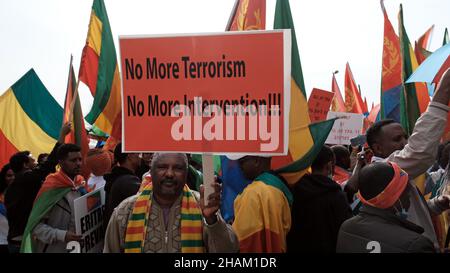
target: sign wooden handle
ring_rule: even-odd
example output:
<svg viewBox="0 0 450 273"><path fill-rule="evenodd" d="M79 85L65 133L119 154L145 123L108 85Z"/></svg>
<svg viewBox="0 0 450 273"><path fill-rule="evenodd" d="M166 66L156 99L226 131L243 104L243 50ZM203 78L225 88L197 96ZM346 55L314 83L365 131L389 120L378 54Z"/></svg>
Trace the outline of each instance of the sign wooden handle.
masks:
<svg viewBox="0 0 450 273"><path fill-rule="evenodd" d="M214 191L212 184L214 181L214 172L213 159L213 155L209 154L203 154L202 157L203 182L204 190L204 205L207 206L208 204L208 199L209 195L213 193Z"/></svg>

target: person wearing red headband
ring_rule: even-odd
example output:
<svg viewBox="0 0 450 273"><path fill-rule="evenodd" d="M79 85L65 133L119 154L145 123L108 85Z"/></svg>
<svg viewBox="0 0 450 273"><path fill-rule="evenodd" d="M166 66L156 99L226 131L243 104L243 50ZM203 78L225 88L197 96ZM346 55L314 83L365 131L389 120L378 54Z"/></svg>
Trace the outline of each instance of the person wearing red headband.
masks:
<svg viewBox="0 0 450 273"><path fill-rule="evenodd" d="M387 161L385 162L375 162L363 168L359 175L359 188L358 197L363 204L358 215L344 222L341 227L338 236L337 249L337 253L404 253L435 252L435 248L432 241L423 235L425 229L407 220L410 207L410 199L411 189L408 185L408 174L399 167L396 163Z"/></svg>
<svg viewBox="0 0 450 273"><path fill-rule="evenodd" d="M367 142L374 154L371 161L373 162L382 161L389 161L394 162L400 166L409 176L409 180L408 187L410 191L410 198L411 208L408 216L408 220L424 228L424 235L432 241L437 251L444 247L437 237L431 216L438 216L450 208L450 196L445 194L440 195L426 201L423 197L421 190L417 186L421 185L419 177L423 174L434 164L439 144L448 122L447 117L450 109L449 105L450 101L450 69L448 69L437 86L436 90L427 109L417 120L409 138L406 131L401 124L391 119L384 119L373 124L366 132Z"/></svg>

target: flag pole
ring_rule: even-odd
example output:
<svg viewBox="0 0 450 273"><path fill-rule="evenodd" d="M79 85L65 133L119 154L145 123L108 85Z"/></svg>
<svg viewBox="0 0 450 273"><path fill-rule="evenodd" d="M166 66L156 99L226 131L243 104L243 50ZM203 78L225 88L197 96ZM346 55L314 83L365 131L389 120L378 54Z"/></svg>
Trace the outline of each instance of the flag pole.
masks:
<svg viewBox="0 0 450 273"><path fill-rule="evenodd" d="M238 0L236 0L233 7L232 12L229 18L225 31L230 31L232 24L236 15L237 9L240 1Z"/></svg>
<svg viewBox="0 0 450 273"><path fill-rule="evenodd" d="M69 121L72 121L74 109L74 105L78 95L78 93L79 79L77 79L77 81L73 97L70 105L69 116Z"/></svg>

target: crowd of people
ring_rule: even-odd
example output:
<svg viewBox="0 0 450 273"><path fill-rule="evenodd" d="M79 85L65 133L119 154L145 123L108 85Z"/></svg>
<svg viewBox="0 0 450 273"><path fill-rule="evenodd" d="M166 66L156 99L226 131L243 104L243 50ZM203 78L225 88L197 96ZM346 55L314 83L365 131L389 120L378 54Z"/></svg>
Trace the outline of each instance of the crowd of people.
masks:
<svg viewBox="0 0 450 273"><path fill-rule="evenodd" d="M80 147L64 142L65 137L71 130L70 122L62 126L59 139L50 153L39 155L38 163L28 151L21 151L13 155L0 172L0 251L4 253L33 252L67 252L67 242L82 240L82 235L75 232L74 199L103 186L106 194L103 216L104 253L173 252L264 252L268 253L299 252L331 253L408 252L445 252L449 244L438 239L435 218L450 209L450 198L448 194L450 144L441 138L446 127L450 98L450 71L446 71L427 109L416 122L413 133L408 137L401 125L393 120L382 120L375 123L366 131L367 144L360 146L324 145L317 155L308 172L294 184L288 184L281 174L271 169L271 157L242 155L229 157L237 161L244 177L252 181L234 200L234 220L226 222L220 212L223 182L218 176L211 183L213 193L206 197L200 170L190 156L182 153L160 153L150 154L124 153L120 142L113 151L92 148L83 160ZM81 175L83 166L87 166L91 174L87 180ZM425 184L420 190L417 184L421 177Z"/></svg>

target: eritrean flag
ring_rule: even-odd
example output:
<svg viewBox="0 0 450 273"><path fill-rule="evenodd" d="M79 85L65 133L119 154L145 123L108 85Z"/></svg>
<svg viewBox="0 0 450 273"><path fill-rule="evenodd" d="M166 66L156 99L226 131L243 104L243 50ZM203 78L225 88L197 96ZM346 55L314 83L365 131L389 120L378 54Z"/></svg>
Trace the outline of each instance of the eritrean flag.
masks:
<svg viewBox="0 0 450 273"><path fill-rule="evenodd" d="M103 0L94 0L90 20L86 44L83 50L79 74L79 79L88 86L94 98L93 105L90 111L85 118L91 124L95 125L108 135L112 133L114 124L120 125L121 121L121 97L120 92L121 84L113 38L105 6Z"/></svg>
<svg viewBox="0 0 450 273"><path fill-rule="evenodd" d="M345 77L345 102L346 112L351 113L368 114L367 107L362 98L353 76L349 63L347 62L346 66Z"/></svg>
<svg viewBox="0 0 450 273"><path fill-rule="evenodd" d="M240 0L236 0L231 16L226 29L228 31L234 31L257 30L264 30L266 21L266 0L254 0L250 1L246 0L242 1Z"/></svg>
<svg viewBox="0 0 450 273"><path fill-rule="evenodd" d="M42 153L49 153L53 148L59 136L59 132L61 127L63 112L61 107L50 94L32 68L0 97L0 166L6 164L14 153L21 151L28 150L36 157Z"/></svg>
<svg viewBox="0 0 450 273"><path fill-rule="evenodd" d="M226 221L231 221L234 217L234 202L237 195L241 193L250 182L244 177L237 161L230 160L225 156L220 156L218 164L216 156L214 159L214 166L220 165L222 183L223 187L222 193L221 212L222 215ZM266 0L254 0L250 1L246 0L236 0L228 23L225 31L265 30L266 21Z"/></svg>
<svg viewBox="0 0 450 273"><path fill-rule="evenodd" d="M402 80L402 67L400 51L400 44L399 39L389 19L382 0L380 2L384 17L384 33L383 44L382 67L381 87L380 108L380 119L393 119L400 123L400 95L403 91Z"/></svg>
<svg viewBox="0 0 450 273"><path fill-rule="evenodd" d="M338 112L346 112L344 99L343 98L341 94L340 90L335 77L335 75L333 72L332 81L332 87L331 89L334 94L334 96L332 102L331 111Z"/></svg>
<svg viewBox="0 0 450 273"><path fill-rule="evenodd" d="M311 124L309 117L308 108L300 59L292 16L288 0L277 0L275 12L274 25L274 29L291 29L292 44L291 61L291 101L289 119L289 136L288 155L283 157L273 157L272 162L272 168L274 169L287 180L289 184L294 184L308 171L310 166L322 147L334 123L334 119Z"/></svg>

